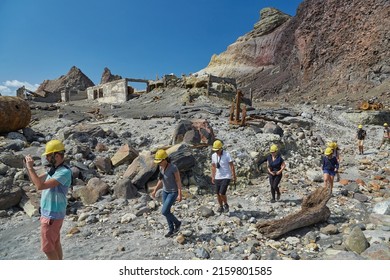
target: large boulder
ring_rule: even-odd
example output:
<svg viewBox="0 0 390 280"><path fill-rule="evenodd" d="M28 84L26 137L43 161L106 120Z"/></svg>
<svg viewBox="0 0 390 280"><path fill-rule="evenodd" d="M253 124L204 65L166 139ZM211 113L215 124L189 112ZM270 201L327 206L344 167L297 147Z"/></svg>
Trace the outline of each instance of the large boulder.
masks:
<svg viewBox="0 0 390 280"><path fill-rule="evenodd" d="M156 171L157 166L154 162L154 157L150 151L142 151L137 158L136 157L128 167L123 176L123 178L127 178L131 179L132 184L133 184L140 190L146 190L146 184Z"/></svg>
<svg viewBox="0 0 390 280"><path fill-rule="evenodd" d="M5 210L7 209L18 205L22 198L23 190L17 187L15 187L8 191L9 190L6 190L0 193L0 210Z"/></svg>
<svg viewBox="0 0 390 280"><path fill-rule="evenodd" d="M176 127L173 136L173 144L178 144L183 142L194 145L199 144L208 144L208 145L212 144L215 139L215 135L211 126L207 120L199 119L195 120L181 120Z"/></svg>
<svg viewBox="0 0 390 280"><path fill-rule="evenodd" d="M138 197L138 192L136 186L134 186L129 178L125 178L121 180L114 186L114 195L117 199L118 198L130 199Z"/></svg>
<svg viewBox="0 0 390 280"><path fill-rule="evenodd" d="M28 103L22 99L18 97L6 96L0 96L0 133L10 132L18 130L26 127L30 123L31 117L31 112L30 107Z"/></svg>
<svg viewBox="0 0 390 280"><path fill-rule="evenodd" d="M192 151L189 145L182 143L184 144L179 144L167 149L167 152L170 158L172 163L176 165L181 172L187 171L192 169L195 166L196 160L192 153Z"/></svg>

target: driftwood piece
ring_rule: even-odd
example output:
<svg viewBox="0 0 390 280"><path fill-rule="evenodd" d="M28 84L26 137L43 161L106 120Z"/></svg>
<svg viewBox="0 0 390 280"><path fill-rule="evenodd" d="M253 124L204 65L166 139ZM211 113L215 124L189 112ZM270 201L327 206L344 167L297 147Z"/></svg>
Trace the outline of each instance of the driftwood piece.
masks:
<svg viewBox="0 0 390 280"><path fill-rule="evenodd" d="M315 224L322 221L326 221L330 216L330 210L326 205L331 196L331 194L327 188L322 187L317 189L313 192L303 199L301 209L298 213L291 214L281 219L277 220L262 222L257 224L258 231L268 238L275 239L293 230Z"/></svg>
<svg viewBox="0 0 390 280"><path fill-rule="evenodd" d="M8 96L0 96L0 133L5 133L19 130L26 127L30 123L31 117L31 112L29 104L24 100L18 97Z"/></svg>

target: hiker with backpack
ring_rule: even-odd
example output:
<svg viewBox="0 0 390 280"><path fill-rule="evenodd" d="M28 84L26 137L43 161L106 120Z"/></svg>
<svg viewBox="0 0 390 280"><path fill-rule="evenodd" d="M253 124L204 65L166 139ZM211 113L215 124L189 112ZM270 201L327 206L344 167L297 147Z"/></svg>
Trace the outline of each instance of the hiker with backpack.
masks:
<svg viewBox="0 0 390 280"><path fill-rule="evenodd" d="M358 127L357 133L356 137L358 141L358 144L359 154L362 155L364 154L364 141L366 136L366 132L363 128L363 125L359 124Z"/></svg>
<svg viewBox="0 0 390 280"><path fill-rule="evenodd" d="M324 181L324 187L329 189L331 195L333 188L334 177L338 171L339 167L339 163L337 159L333 154L333 152L332 148L328 147L325 150L324 154L321 158L320 164L322 168Z"/></svg>
<svg viewBox="0 0 390 280"><path fill-rule="evenodd" d="M336 157L337 160L340 164L340 149L338 145L336 140L332 140L334 141L328 143L327 146L327 147L331 148L333 152L333 156ZM336 181L339 181L340 179L340 175L338 171L336 174Z"/></svg>

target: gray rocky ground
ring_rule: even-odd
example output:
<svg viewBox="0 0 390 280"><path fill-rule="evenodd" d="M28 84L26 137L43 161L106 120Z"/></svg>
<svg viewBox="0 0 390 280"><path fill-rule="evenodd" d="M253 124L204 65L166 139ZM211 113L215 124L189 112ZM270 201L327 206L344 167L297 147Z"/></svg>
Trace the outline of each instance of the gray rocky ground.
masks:
<svg viewBox="0 0 390 280"><path fill-rule="evenodd" d="M15 154L40 153L47 139L64 135L78 124L92 124L100 127L105 131L113 131L116 136L97 140L106 145L109 149L100 153L110 158L123 143L129 143L139 151L156 149L163 146L169 146L176 126L183 119L206 119L211 125L217 138L223 139L226 149L234 156L238 177L237 185L229 190L228 197L231 208L229 213L217 214L216 200L206 179L210 176L210 147L193 149L198 164L184 185L184 200L174 206L174 212L183 222L180 233L173 238L165 238L166 222L160 212L160 202L152 200L146 192L140 192L138 197L131 199L115 198L110 191L101 196L96 202L86 205L79 200L70 201L74 210L64 220L62 240L65 258L77 260L86 259L241 259L390 259L390 146L377 150L382 134L381 123L389 114L379 116L375 113L355 111L343 106L309 103L292 105L288 104L254 103L253 108L257 110L269 110L268 117L277 121L258 121L244 127L233 126L228 124L229 104L212 98L200 97L190 104L184 103L181 91L151 93L123 104L113 105L101 105L94 101L60 104L53 110L34 110L31 129L42 134L43 139L33 144L25 142ZM327 142L336 139L342 150L341 180L335 183L333 195L327 204L331 211L331 216L327 221L292 231L275 240L267 238L257 231L256 224L266 220L279 219L300 210L302 199L323 184L321 171L318 164L321 153ZM39 227L38 216L31 217L17 206L0 212L0 259L45 259L43 253L39 251ZM287 168L281 183L282 196L280 201L271 204L268 182L263 166L257 167L256 162L266 153L273 142L278 144L287 163ZM97 176L112 189L121 178L127 166L120 166L107 173L98 172ZM368 133L364 155L358 155L354 138L357 124L363 122ZM4 134L0 139L0 151L4 154L9 144L15 140ZM23 177L20 169L12 170L4 164L0 168L6 171L4 177L11 173L16 177ZM69 156L74 160L80 159L85 165L93 168L93 160L79 158L76 153ZM282 129L283 135L268 130L269 126L275 128L275 124ZM30 192L35 193L25 177L22 186ZM274 112L282 108L288 114ZM200 110L187 110L191 106ZM100 112L91 112L98 107Z"/></svg>

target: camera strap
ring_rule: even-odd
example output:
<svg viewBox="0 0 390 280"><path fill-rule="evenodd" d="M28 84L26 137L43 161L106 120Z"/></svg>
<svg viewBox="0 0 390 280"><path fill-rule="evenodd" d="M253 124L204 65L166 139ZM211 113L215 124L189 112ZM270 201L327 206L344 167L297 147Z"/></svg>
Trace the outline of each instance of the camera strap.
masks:
<svg viewBox="0 0 390 280"><path fill-rule="evenodd" d="M221 150L221 155L220 155L218 160L218 153L217 156L217 164L220 165L220 162L223 154L223 150Z"/></svg>

